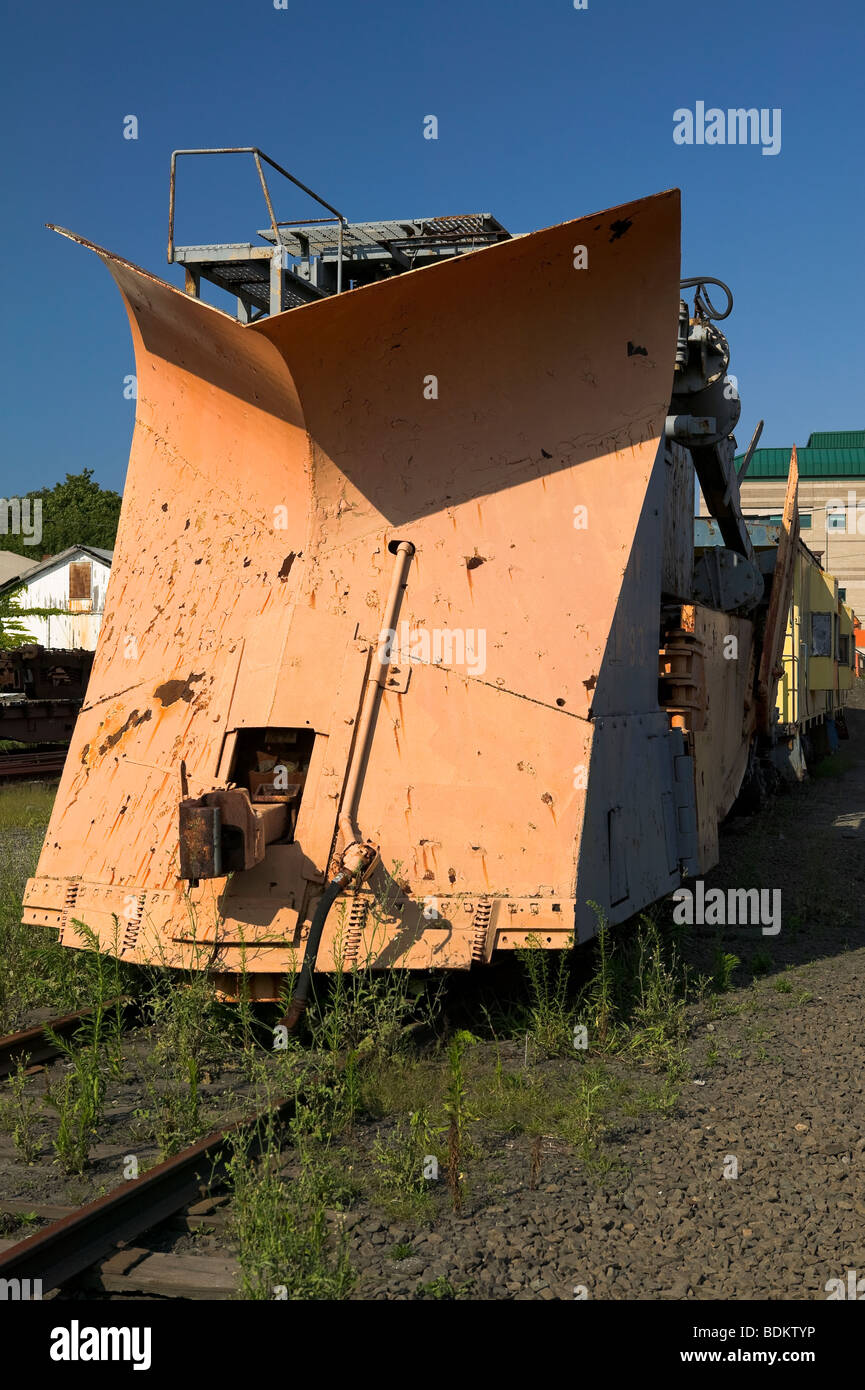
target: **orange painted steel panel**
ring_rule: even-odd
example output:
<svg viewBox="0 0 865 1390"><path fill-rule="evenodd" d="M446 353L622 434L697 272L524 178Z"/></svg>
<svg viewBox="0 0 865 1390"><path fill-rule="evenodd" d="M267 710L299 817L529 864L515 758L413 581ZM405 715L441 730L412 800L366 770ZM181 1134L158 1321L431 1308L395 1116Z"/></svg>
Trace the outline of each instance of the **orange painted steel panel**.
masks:
<svg viewBox="0 0 865 1390"><path fill-rule="evenodd" d="M398 540L414 545L397 634L411 648L383 698L360 788L357 816L410 903L375 959L380 964L470 963L494 933L476 903L540 900L539 923L565 937L571 928L586 791L575 786L574 768L591 762L595 729L589 712L671 398L679 293L679 195L675 190L503 243L245 326L102 250L130 313L138 384L136 425L105 612L86 703L79 717L36 876L27 887L28 921L52 916L71 945L79 916L110 946L115 914L128 923L128 959L207 964L230 975L247 949L246 969L273 978L298 966L309 916L339 842L337 818L367 674L379 657L379 631ZM275 726L315 732L315 751L293 846L270 846L263 868L189 888L178 879L178 809L183 761L192 798L222 787L235 731ZM448 900L451 917L423 918L429 899ZM588 248L588 270L573 267L577 246Z"/></svg>

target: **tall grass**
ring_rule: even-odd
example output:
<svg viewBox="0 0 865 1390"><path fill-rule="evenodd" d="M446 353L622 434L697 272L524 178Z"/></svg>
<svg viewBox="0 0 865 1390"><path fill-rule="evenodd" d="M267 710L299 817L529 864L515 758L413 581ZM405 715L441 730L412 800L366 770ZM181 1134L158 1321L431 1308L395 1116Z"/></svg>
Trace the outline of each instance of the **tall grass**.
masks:
<svg viewBox="0 0 865 1390"><path fill-rule="evenodd" d="M574 1007L569 998L571 971L571 949L551 951L545 949L537 935L531 933L526 939L526 946L517 950L516 954L525 974L529 995L528 1018L529 1032L539 1047L551 1055L566 1053L573 1048Z"/></svg>
<svg viewBox="0 0 865 1390"><path fill-rule="evenodd" d="M228 1165L228 1179L232 1195L231 1233L237 1247L240 1274L237 1296L250 1301L274 1299L332 1301L346 1297L354 1281L344 1233L328 1231L328 1213L341 1198L327 1171L306 1154L301 1159L299 1171L290 1179L280 1170L283 1159L278 1135L272 1126L266 1133L261 1158L252 1158L249 1139L238 1139Z"/></svg>
<svg viewBox="0 0 865 1390"><path fill-rule="evenodd" d="M21 1027L29 1011L39 1007L49 1007L59 1013L80 1007L86 1000L90 969L77 955L58 946L56 934L47 927L22 926L22 899L27 880L35 872L55 793L55 787L34 784L0 787L0 1032L9 1032Z"/></svg>

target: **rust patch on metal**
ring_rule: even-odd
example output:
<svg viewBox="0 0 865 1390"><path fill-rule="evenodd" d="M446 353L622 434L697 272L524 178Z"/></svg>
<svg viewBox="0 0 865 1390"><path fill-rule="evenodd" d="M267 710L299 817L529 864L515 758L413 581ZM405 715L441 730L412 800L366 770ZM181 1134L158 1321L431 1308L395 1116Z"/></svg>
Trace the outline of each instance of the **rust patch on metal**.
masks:
<svg viewBox="0 0 865 1390"><path fill-rule="evenodd" d="M106 738L99 748L99 754L103 755L117 745L124 736L132 729L151 719L153 711L148 709L140 715L137 708L130 713L122 727Z"/></svg>
<svg viewBox="0 0 865 1390"><path fill-rule="evenodd" d="M190 704L196 694L192 687L194 683L204 678L204 673L191 673L185 680L175 679L170 680L157 687L154 692L154 696L167 708L181 699Z"/></svg>
<svg viewBox="0 0 865 1390"><path fill-rule="evenodd" d="M634 221L630 218L622 220L617 220L610 224L610 230L612 234L609 239L611 243L617 240L627 232L632 226Z"/></svg>
<svg viewBox="0 0 865 1390"><path fill-rule="evenodd" d="M214 829L214 822L218 828L218 813L211 807L182 803L180 808L179 841L181 877L188 879L197 879L201 877L214 877L219 866L215 863L215 837L219 834Z"/></svg>

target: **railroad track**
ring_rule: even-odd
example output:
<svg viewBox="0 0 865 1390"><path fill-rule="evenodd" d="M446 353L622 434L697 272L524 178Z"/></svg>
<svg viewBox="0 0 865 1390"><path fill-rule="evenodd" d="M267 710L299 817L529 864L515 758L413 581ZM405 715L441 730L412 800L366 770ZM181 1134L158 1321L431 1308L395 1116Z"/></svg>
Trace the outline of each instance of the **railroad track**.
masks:
<svg viewBox="0 0 865 1390"><path fill-rule="evenodd" d="M7 753L0 755L0 781L29 776L57 776L63 771L67 752L35 752L27 751L20 753Z"/></svg>
<svg viewBox="0 0 865 1390"><path fill-rule="evenodd" d="M94 1295L116 1295L207 1300L225 1300L235 1297L240 1267L233 1258L201 1253L179 1254L153 1250L147 1240L142 1238L115 1250L89 1267L75 1282L76 1288ZM229 1196L210 1195L175 1214L162 1223L161 1230L177 1237L201 1233L217 1235L227 1232L229 1223ZM0 1201L0 1218L37 1218L46 1222L56 1222L74 1215L80 1208L33 1202L19 1198ZM13 1242L0 1241L0 1251L13 1248Z"/></svg>
<svg viewBox="0 0 865 1390"><path fill-rule="evenodd" d="M93 1015L95 1010L88 1008L52 1019L26 1030L0 1037L0 1079L14 1071L20 1060L29 1059L29 1065L39 1065L63 1055L62 1050L52 1039L46 1030L50 1029L59 1038L68 1042ZM132 999L122 999L123 1022L127 1026L139 1017L139 1008ZM103 1012L107 1013L117 1007L117 999L106 1002Z"/></svg>
<svg viewBox="0 0 865 1390"><path fill-rule="evenodd" d="M135 1293L166 1297L229 1298L234 1291L234 1269L231 1260L164 1255L133 1242L169 1220L179 1220L188 1231L206 1225L218 1227L226 1225L225 1202L211 1193L223 1182L235 1137L245 1138L252 1154L258 1152L263 1125L269 1118L284 1124L295 1111L295 1098L280 1105L236 1119L134 1179L128 1180L102 1197L79 1208L42 1208L51 1223L25 1240L6 1245L0 1252L0 1279L40 1280L43 1295L73 1284L112 1293ZM39 1206L19 1200L0 1204L9 1215L40 1212Z"/></svg>

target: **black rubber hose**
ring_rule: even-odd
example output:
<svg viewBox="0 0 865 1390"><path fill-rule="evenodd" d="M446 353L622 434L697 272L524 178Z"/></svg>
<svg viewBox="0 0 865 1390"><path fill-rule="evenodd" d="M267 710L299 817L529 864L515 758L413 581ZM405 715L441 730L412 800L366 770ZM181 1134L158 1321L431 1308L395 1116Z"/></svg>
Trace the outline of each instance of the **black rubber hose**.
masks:
<svg viewBox="0 0 865 1390"><path fill-rule="evenodd" d="M729 287L722 281L713 277L693 277L680 281L680 289L695 288L695 308L706 318L719 321L727 318L732 311L733 305L733 294ZM717 310L712 303L705 288L709 284L716 285L724 291L727 298L727 307L723 313Z"/></svg>
<svg viewBox="0 0 865 1390"><path fill-rule="evenodd" d="M317 905L312 919L303 962L291 999L287 1013L282 1022L292 1032L306 1010L320 943L328 913L335 900L351 882L352 876L348 871L341 871L326 887Z"/></svg>

